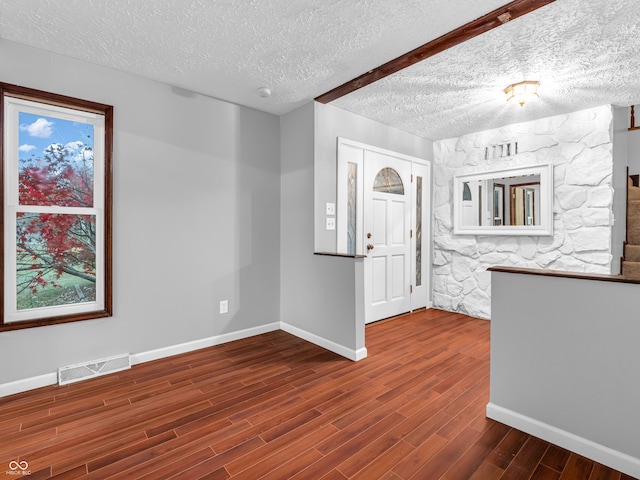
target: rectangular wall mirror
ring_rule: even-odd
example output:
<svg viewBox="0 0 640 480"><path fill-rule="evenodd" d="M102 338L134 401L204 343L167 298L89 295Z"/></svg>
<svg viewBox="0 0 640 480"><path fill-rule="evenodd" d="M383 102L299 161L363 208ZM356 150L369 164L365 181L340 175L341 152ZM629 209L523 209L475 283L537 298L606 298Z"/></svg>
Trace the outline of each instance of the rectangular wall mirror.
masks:
<svg viewBox="0 0 640 480"><path fill-rule="evenodd" d="M530 166L460 175L454 177L453 193L454 197L454 234L483 235L515 235L548 236L553 235L553 164L539 164Z"/></svg>

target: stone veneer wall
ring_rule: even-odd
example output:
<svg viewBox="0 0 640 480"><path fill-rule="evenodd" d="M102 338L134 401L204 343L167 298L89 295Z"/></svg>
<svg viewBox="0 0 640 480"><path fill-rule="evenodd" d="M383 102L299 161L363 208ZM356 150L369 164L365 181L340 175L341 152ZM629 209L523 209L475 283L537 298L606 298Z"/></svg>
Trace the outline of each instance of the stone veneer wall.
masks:
<svg viewBox="0 0 640 480"><path fill-rule="evenodd" d="M613 161L613 111L609 105L567 114L434 142L434 286L433 301L436 308L465 313L480 318L490 318L491 295L489 267L497 265L607 274L611 272L611 239L613 192L612 183ZM553 237L453 235L453 179L454 175L550 162L554 163L554 233ZM485 159L485 147L518 142L518 155ZM532 291L531 301L540 301Z"/></svg>

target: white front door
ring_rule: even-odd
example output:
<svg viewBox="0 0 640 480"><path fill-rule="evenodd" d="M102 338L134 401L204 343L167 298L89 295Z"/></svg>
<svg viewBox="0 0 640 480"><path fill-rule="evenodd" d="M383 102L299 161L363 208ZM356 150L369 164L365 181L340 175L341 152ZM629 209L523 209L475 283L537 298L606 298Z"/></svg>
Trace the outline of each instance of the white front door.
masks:
<svg viewBox="0 0 640 480"><path fill-rule="evenodd" d="M365 316L367 323L411 311L411 239L410 230L412 209L411 162L373 151L365 151L364 166L364 252L367 256L365 263L365 297L367 312Z"/></svg>

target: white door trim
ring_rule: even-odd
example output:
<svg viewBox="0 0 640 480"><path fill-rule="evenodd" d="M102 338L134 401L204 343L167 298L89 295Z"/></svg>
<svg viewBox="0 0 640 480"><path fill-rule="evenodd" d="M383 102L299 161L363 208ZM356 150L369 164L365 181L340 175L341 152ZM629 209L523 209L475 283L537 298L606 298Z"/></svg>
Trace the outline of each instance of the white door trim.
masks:
<svg viewBox="0 0 640 480"><path fill-rule="evenodd" d="M431 283L432 269L432 197L433 191L431 179L431 161L381 148L337 136L337 192L336 217L337 253L347 253L347 200L348 196L347 187L347 171L349 162L356 164L358 173L356 185L357 191L356 229L357 235L355 254L362 255L366 254L364 233L364 199L363 176L365 151L369 151L411 162L413 170L422 174L423 182L423 216L422 221L423 229L422 272L423 285L414 298L420 297L422 301L412 301L412 309L432 306L432 287ZM415 205L415 182L411 182L412 205ZM415 234L412 240L412 258L415 259ZM411 261L412 278L415 278L415 262ZM415 212L412 206L412 226L416 224Z"/></svg>

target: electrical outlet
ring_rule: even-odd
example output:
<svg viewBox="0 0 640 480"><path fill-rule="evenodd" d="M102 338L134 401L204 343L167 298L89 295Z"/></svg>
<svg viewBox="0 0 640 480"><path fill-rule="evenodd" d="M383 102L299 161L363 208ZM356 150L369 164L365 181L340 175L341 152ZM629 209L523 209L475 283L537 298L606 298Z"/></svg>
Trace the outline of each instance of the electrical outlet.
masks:
<svg viewBox="0 0 640 480"><path fill-rule="evenodd" d="M326 217L326 230L334 230L336 229L335 218L333 217Z"/></svg>
<svg viewBox="0 0 640 480"><path fill-rule="evenodd" d="M220 314L224 314L228 313L229 309L229 307L228 300L222 300L224 301L220 301L219 308L219 312Z"/></svg>

